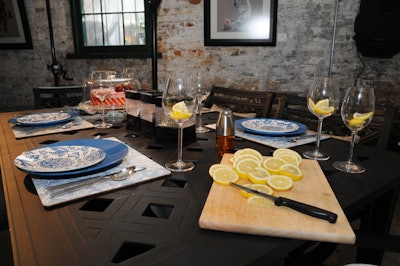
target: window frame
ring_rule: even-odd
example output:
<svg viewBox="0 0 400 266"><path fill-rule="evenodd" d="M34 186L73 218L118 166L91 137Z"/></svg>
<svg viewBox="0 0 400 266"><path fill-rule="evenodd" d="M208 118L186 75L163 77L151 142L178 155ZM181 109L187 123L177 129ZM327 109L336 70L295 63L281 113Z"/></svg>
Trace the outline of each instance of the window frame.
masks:
<svg viewBox="0 0 400 266"><path fill-rule="evenodd" d="M148 1L144 1L145 9L145 27L146 41L145 45L114 46L85 46L84 43L83 30L80 0L70 0L71 17L74 45L75 50L73 54L68 54L67 58L151 58L152 54L152 44L153 40L152 27L151 10L149 6Z"/></svg>

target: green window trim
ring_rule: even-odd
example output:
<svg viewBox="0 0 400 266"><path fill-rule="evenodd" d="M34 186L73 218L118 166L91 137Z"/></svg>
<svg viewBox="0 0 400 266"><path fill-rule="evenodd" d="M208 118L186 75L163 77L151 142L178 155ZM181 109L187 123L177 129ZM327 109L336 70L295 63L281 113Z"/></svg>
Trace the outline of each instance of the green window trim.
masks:
<svg viewBox="0 0 400 266"><path fill-rule="evenodd" d="M152 40L153 36L152 31L152 24L150 10L148 5L148 1L144 1L145 7L145 31L146 39L144 45L109 46L84 46L84 33L82 21L81 7L80 0L70 0L71 14L74 44L74 54L67 54L67 58L75 59L86 58L136 58L140 59L151 58L152 52Z"/></svg>

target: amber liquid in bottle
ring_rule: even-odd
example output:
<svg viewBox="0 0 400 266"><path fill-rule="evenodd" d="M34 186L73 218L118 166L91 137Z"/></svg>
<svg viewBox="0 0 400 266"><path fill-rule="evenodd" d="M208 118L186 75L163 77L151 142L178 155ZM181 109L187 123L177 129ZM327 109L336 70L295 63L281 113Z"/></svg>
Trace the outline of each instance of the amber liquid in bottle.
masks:
<svg viewBox="0 0 400 266"><path fill-rule="evenodd" d="M216 138L216 144L218 152L219 155L223 157L224 153L232 153L234 148L235 140L235 136L223 136L217 135Z"/></svg>

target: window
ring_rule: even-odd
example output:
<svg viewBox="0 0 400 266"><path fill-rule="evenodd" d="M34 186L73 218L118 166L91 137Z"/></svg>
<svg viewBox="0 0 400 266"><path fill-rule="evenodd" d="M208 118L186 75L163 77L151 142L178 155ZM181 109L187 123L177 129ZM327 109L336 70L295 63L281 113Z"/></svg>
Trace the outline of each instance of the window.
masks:
<svg viewBox="0 0 400 266"><path fill-rule="evenodd" d="M70 0L71 6L71 13L74 36L74 40L75 54L68 56L74 58L121 58L125 57L142 58L146 58L151 57L151 46L152 40L150 15L147 1L143 0Z"/></svg>

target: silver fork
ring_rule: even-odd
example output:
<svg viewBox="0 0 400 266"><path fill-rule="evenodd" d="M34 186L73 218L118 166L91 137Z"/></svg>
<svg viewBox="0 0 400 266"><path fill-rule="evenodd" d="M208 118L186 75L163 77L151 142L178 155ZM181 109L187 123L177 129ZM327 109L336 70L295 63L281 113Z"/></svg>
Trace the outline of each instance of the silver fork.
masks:
<svg viewBox="0 0 400 266"><path fill-rule="evenodd" d="M294 137L284 137L287 142L291 142L295 143L299 141L304 139L313 138L317 136L316 134L308 134L310 135L305 135Z"/></svg>

